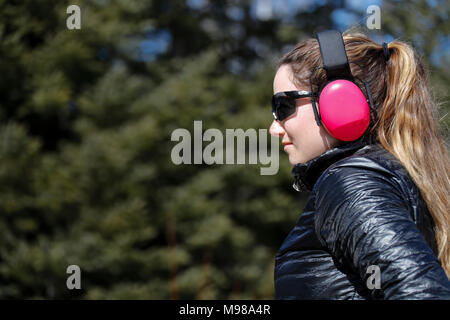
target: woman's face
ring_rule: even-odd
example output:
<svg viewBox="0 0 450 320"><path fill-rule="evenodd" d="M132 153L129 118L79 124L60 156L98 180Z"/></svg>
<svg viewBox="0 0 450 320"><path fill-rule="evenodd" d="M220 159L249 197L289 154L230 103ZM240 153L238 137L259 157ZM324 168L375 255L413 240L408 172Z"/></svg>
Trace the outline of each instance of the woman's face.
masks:
<svg viewBox="0 0 450 320"><path fill-rule="evenodd" d="M282 121L274 120L271 125L269 131L271 135L280 137L284 150L289 155L289 160L292 166L299 163L304 163L320 155L327 150L333 148L339 144L339 140L331 136L323 126L318 126L315 120L311 102L311 98L302 98L296 100L296 112ZM278 69L274 79L273 88L275 94L282 91L305 90L309 90L309 88L298 88L291 80L293 77L291 69L289 65L283 65Z"/></svg>

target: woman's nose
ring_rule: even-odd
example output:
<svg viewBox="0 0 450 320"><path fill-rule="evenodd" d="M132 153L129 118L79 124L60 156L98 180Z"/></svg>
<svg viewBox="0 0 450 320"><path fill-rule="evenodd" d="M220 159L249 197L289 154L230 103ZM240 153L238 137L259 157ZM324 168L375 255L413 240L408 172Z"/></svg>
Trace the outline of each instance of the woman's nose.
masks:
<svg viewBox="0 0 450 320"><path fill-rule="evenodd" d="M269 129L269 133L273 136L281 138L284 134L285 133L284 130L279 121L275 120L274 119Z"/></svg>

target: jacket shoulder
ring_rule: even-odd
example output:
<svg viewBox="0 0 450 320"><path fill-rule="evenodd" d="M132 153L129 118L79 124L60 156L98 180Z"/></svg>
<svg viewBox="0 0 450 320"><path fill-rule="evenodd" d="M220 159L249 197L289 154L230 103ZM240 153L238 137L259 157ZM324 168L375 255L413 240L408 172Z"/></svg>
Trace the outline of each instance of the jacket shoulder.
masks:
<svg viewBox="0 0 450 320"><path fill-rule="evenodd" d="M366 188L377 189L375 196L381 192L389 193L390 200L400 203L407 208L411 218L415 223L419 229L434 253L437 254L437 248L434 231L435 225L420 191L402 164L389 152L379 144L365 146L350 156L338 161L325 170L319 178L313 190L314 193L329 188L336 188L335 193L340 191L336 189L346 190L346 195L364 193Z"/></svg>
<svg viewBox="0 0 450 320"><path fill-rule="evenodd" d="M389 182L393 183L406 197L409 193L414 193L414 188L413 183L404 167L401 164L396 158L379 144L373 144L371 145L367 145L360 149L352 155L337 161L326 169L319 178L315 187L319 187L323 179L333 175L338 176L340 171L350 172L355 173L355 177L367 176L368 177L378 176L386 178Z"/></svg>

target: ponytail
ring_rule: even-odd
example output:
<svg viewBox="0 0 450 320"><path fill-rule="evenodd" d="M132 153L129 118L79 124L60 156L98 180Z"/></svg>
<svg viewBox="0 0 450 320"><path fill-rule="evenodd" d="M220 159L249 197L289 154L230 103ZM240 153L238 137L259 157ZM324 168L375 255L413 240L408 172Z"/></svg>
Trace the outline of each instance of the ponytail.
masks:
<svg viewBox="0 0 450 320"><path fill-rule="evenodd" d="M389 61L387 61L386 96L377 117L376 129L378 138L383 147L395 156L404 166L419 189L423 198L434 221L436 228L435 232L438 249L438 256L447 275L450 279L450 205L449 201L450 179L449 175L450 165L447 151L443 139L439 134L438 111L437 106L433 102L428 88L424 69L411 47L402 42L396 41L388 44L389 56ZM380 54L383 55L383 49L380 45Z"/></svg>

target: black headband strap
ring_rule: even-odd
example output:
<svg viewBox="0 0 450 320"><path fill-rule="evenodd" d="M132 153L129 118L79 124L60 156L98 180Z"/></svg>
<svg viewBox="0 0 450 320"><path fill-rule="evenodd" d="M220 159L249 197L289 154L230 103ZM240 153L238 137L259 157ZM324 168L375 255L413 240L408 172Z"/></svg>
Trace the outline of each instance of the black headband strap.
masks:
<svg viewBox="0 0 450 320"><path fill-rule="evenodd" d="M320 50L323 62L323 68L326 70L327 76L329 80L340 77L347 78L351 78L352 77L342 35L339 31L335 30L326 30L328 31L318 32L316 36L319 43Z"/></svg>

